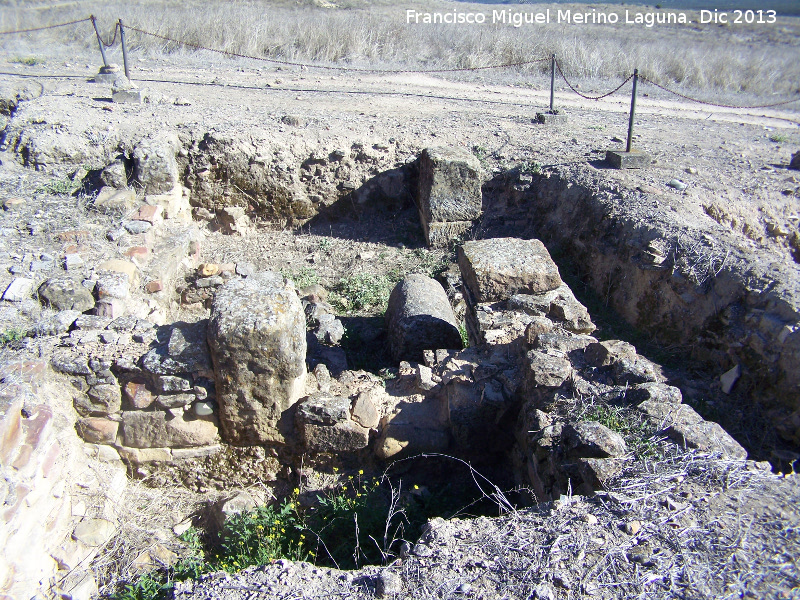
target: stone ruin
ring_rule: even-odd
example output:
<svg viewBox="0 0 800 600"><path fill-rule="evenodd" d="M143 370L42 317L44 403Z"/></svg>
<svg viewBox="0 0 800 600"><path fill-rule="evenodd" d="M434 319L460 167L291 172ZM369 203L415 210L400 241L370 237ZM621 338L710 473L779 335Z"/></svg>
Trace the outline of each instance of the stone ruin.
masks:
<svg viewBox="0 0 800 600"><path fill-rule="evenodd" d="M144 283L136 261L154 252L143 246L129 261L110 261L98 266L92 291L66 276L48 279L38 290L42 300L59 312L38 326L40 335L59 338L50 360L11 366L3 376L16 383L3 389L0 460L9 473L2 534L8 593L27 588L56 571L70 571L112 536L115 504L126 484L112 473L104 513L73 525L65 512L70 499L53 467L98 458L109 463L124 461L134 473L155 463L166 464L215 454L226 444L270 448L284 465L321 464L333 457L380 465L423 453L447 453L482 464L502 461L512 465L518 484L531 489L531 501L549 500L569 491L591 494L621 472L628 450L621 435L598 422L579 419L566 408L592 397L634 409L656 429L683 446L744 460L748 453L716 423L706 421L682 401L681 390L668 384L662 369L624 341L595 339L591 316L566 284L541 240L500 237L464 242L458 247L458 282L447 291L438 280L411 274L398 283L390 297L386 323L391 354L399 367L395 377L386 381L363 371L349 371L342 351L320 343L336 343L345 332L319 287L300 290L278 273L254 271L250 264L197 265L198 241L188 228L163 239ZM466 231L481 213L480 166L472 156L444 148L423 151L418 163L419 212L428 243L441 246ZM136 148L137 173L146 183L147 201L125 225L127 230L148 232L185 219L188 204L175 175L176 141L168 137ZM181 289L182 298L210 306L210 317L196 322L166 324L155 307L136 299L131 291L142 283L150 294L168 293L182 267L198 270L194 287ZM77 411L76 431L86 444L82 454L71 442L55 438L54 407L39 398L74 396L73 406L60 408L62 416ZM134 208L130 194L106 189L97 200L108 211ZM37 376L51 367L72 385L72 393L37 384ZM465 302L466 349L450 299L457 296ZM246 221L231 208L223 222L232 231L247 227ZM91 583L72 582L72 597L89 597ZM47 513L46 533L32 534L29 524ZM102 177L113 183L116 167L111 164Z"/></svg>

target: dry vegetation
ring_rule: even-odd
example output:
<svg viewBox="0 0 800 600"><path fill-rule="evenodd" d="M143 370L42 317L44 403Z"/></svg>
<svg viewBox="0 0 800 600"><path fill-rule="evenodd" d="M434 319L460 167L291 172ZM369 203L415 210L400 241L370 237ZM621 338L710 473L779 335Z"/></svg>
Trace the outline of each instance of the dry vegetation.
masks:
<svg viewBox="0 0 800 600"><path fill-rule="evenodd" d="M730 26L696 25L648 27L629 25L527 25L517 29L508 25L406 25L405 10L419 3L397 6L384 0L349 0L336 5L305 0L294 4L279 0L186 3L169 0L162 2L110 2L99 6L84 2L67 3L45 10L35 2L0 9L1 30L38 26L84 17L94 11L104 32L111 34L111 24L121 17L127 24L190 43L244 54L283 60L314 62L358 67L427 69L473 67L526 61L556 53L569 76L616 80L631 73L634 67L658 83L711 92L745 92L759 96L799 93L800 67L796 59L800 37L799 17L780 17L775 25ZM424 10L490 11L494 8L531 11L542 11L547 5L482 5L439 1L424 4ZM97 48L90 24L35 35L53 36L54 41L74 43L88 50ZM132 32L129 41L135 51L159 54L187 51L179 45ZM548 71L549 65L545 62L504 71L480 72L487 77L522 82ZM626 6L608 5L598 9L622 13ZM554 5L550 8L585 10L579 5ZM632 10L657 11L647 7L636 7ZM5 38L6 45L19 42Z"/></svg>

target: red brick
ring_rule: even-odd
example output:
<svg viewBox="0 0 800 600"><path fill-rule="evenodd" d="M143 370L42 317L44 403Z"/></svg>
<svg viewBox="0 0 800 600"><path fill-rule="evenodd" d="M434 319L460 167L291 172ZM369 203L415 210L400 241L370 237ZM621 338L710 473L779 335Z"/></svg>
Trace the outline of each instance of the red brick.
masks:
<svg viewBox="0 0 800 600"><path fill-rule="evenodd" d="M154 280L147 283L145 287L147 293L155 293L159 292L163 290L163 283L159 280Z"/></svg>
<svg viewBox="0 0 800 600"><path fill-rule="evenodd" d="M141 410L149 407L154 402L155 398L149 390L147 389L145 384L136 382L129 382L124 386L123 391L124 397L133 408Z"/></svg>
<svg viewBox="0 0 800 600"><path fill-rule="evenodd" d="M106 444L111 444L115 443L119 426L119 423L108 419L97 417L87 417L79 420L76 426L79 434L86 441L91 443Z"/></svg>
<svg viewBox="0 0 800 600"><path fill-rule="evenodd" d="M136 215L134 215L133 220L139 220L148 222L154 224L161 220L162 207L157 205L143 205L138 211Z"/></svg>
<svg viewBox="0 0 800 600"><path fill-rule="evenodd" d="M56 440L48 450L42 463L42 473L45 478L50 478L51 472L55 465L57 460L61 454L61 444Z"/></svg>
<svg viewBox="0 0 800 600"><path fill-rule="evenodd" d="M23 444L20 448L19 452L17 456L14 460L11 466L16 469L19 470L23 469L28 464L33 453L33 447L28 444Z"/></svg>
<svg viewBox="0 0 800 600"><path fill-rule="evenodd" d="M57 239L62 242L78 242L86 240L90 237L90 233L86 230L69 230L56 234Z"/></svg>
<svg viewBox="0 0 800 600"><path fill-rule="evenodd" d="M128 249L124 254L128 257L134 259L145 259L149 257L150 252L148 248L143 246L135 246Z"/></svg>

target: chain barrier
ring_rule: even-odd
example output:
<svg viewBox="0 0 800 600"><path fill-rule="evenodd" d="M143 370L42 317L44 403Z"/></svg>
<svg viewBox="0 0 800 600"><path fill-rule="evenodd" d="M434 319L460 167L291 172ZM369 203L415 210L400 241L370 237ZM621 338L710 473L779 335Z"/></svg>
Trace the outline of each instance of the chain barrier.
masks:
<svg viewBox="0 0 800 600"><path fill-rule="evenodd" d="M581 97L588 100L598 100L603 99L612 95L618 91L634 78L633 74L626 79L615 89L605 94L598 96L591 96L585 95L577 90L569 81L564 74L558 61L555 61L556 68L568 87L575 93Z"/></svg>
<svg viewBox="0 0 800 600"><path fill-rule="evenodd" d="M127 24L126 29L138 32L138 33L199 50L203 50L221 54L232 57L241 58L289 66L324 69L328 70L385 74L422 73L440 73L472 71L524 66L544 62L550 58L544 58L508 63L478 67L466 67L435 69L404 69L396 70L370 69L325 65L316 65L255 56L203 46L196 43L184 41L147 31Z"/></svg>
<svg viewBox="0 0 800 600"><path fill-rule="evenodd" d="M0 32L0 35L6 35L24 33L34 32L58 28L81 23L91 21L91 17L82 19L68 22L35 28L32 28L20 30L12 30L4 31Z"/></svg>
<svg viewBox="0 0 800 600"><path fill-rule="evenodd" d="M111 41L112 42L106 43L104 40L100 39L103 44L106 48L110 48L114 46L116 42L120 26L118 21L115 25L113 37Z"/></svg>
<svg viewBox="0 0 800 600"><path fill-rule="evenodd" d="M722 108L733 109L745 109L768 108L786 105L800 101L800 98L768 104L745 106L740 106L721 104L706 101L685 95L655 82L640 74L639 78L643 81L671 94L690 101L705 105Z"/></svg>
<svg viewBox="0 0 800 600"><path fill-rule="evenodd" d="M550 61L551 57L476 67L461 67L434 69L376 69L349 67L334 65L318 65L256 56L208 47L200 44L180 40L151 32L132 26L127 26L128 29L144 35L198 50L203 50L233 57L304 68L315 68L345 72L359 72L380 74L429 73L447 73L476 71L527 66ZM668 93L688 101L714 107L730 109L750 109L769 108L787 105L800 101L800 98L765 104L740 106L717 103L692 97L655 82L643 75L639 75L642 81ZM592 96L580 92L568 79L564 73L559 62L555 60L555 66L559 74L571 91L586 100L600 100L615 94L633 79L633 75L628 76L618 87L602 95ZM40 27L17 30L0 31L0 36L49 30L93 21L93 17ZM120 23L116 22L111 42L107 42L98 36L100 42L106 49L114 46L120 33Z"/></svg>

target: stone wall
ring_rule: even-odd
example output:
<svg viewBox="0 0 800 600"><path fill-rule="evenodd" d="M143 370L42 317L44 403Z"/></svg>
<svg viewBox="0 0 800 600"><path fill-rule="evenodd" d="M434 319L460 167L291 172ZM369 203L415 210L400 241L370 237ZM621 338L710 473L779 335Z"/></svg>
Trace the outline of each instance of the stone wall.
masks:
<svg viewBox="0 0 800 600"><path fill-rule="evenodd" d="M729 230L708 219L700 221L664 208L648 194L615 186L587 167L559 167L550 174L534 177L508 172L487 183L483 191L493 198L484 225L490 231L513 231L522 236L538 237L572 264L598 295L606 300L628 322L666 342L690 345L694 358L718 370L719 376L732 372L719 383L729 393L736 374L741 373L740 390L759 390L752 402L767 402L778 432L788 440L800 441L800 407L797 400L800 374L800 271L795 264L775 263L769 254L748 249Z"/></svg>
<svg viewBox="0 0 800 600"><path fill-rule="evenodd" d="M127 483L125 469L116 451L108 447L81 443L75 434L75 414L69 402L70 385L51 371L46 363L38 361L7 363L0 371L0 466L2 473L0 528L0 593L4 598L59 597L87 600L97 592L97 585L88 567L99 548L109 540L117 528L118 507Z"/></svg>

